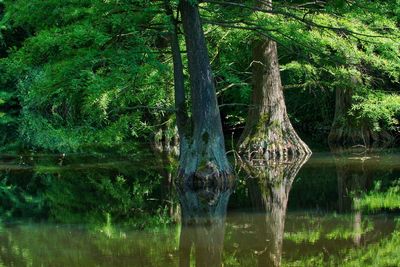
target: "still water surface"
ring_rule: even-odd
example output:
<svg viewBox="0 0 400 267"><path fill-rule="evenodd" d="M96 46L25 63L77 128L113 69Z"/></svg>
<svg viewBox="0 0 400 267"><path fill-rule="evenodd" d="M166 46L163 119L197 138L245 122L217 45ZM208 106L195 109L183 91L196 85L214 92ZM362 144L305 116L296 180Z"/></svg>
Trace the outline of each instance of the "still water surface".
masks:
<svg viewBox="0 0 400 267"><path fill-rule="evenodd" d="M113 156L55 155L24 156L0 155L0 266L278 266L315 266L342 265L348 255L364 255L369 250L380 250L383 241L387 244L397 230L396 221L399 214L395 211L368 212L355 208L354 203L379 182L382 188L390 186L393 181L400 178L400 153L381 152L373 155L320 153L314 155L305 163L270 164L265 167L242 165L234 188L180 188L176 190L170 183L175 169L161 159L126 159ZM381 266L397 266L391 262Z"/></svg>

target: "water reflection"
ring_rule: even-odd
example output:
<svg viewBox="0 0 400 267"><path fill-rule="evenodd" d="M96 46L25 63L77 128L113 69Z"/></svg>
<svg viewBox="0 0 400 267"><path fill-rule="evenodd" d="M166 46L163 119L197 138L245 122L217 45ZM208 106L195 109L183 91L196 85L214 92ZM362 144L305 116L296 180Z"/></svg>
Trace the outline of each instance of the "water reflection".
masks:
<svg viewBox="0 0 400 267"><path fill-rule="evenodd" d="M248 162L243 166L246 178L238 181L231 196L232 186L198 184L188 188L180 188L178 192L181 208L176 210L178 200L174 188L170 189L173 162L151 157L151 162L156 168L143 163L136 164L115 159L96 159L91 161L66 156L61 167L57 158L24 159L25 164L14 163L7 159L3 160L4 169L0 171L0 226L0 266L222 266L303 266L330 265L325 260L334 260L337 267L346 256L346 251L359 252L371 245L375 246L390 237L395 228L394 213L370 214L354 208L353 203L372 187L374 179L382 180L382 187L389 186L394 178L400 177L399 154L373 156L346 154L316 155L299 171L303 161L287 162ZM390 251L395 251L398 243L391 243ZM182 227L175 220L176 214L180 219ZM316 259L319 264L309 264Z"/></svg>
<svg viewBox="0 0 400 267"><path fill-rule="evenodd" d="M191 261L192 249L194 250L194 254L196 266L221 266L222 260L223 245L225 230L225 222L228 202L232 191L232 186L226 187L219 186L215 187L211 187L207 185L197 186L181 188L177 189L181 206L182 222L179 250L179 266L191 266Z"/></svg>
<svg viewBox="0 0 400 267"><path fill-rule="evenodd" d="M257 162L245 162L244 168L248 176L247 183L249 194L251 198L252 205L255 210L261 210L265 212L265 223L256 227L260 237L264 238L265 242L259 242L259 244L264 244L264 248L260 248L256 253L258 256L258 266L280 266L282 257L282 248L286 213L289 194L293 181L301 167L308 159L308 156L304 158L298 158L288 162L264 161L260 164Z"/></svg>
<svg viewBox="0 0 400 267"><path fill-rule="evenodd" d="M361 210L355 208L354 204L358 202L363 192L367 192L372 187L372 183L374 178L373 165L376 164L374 155L369 155L356 151L343 150L342 148L332 148L336 169L338 185L338 211L342 213L351 211L353 214L353 231L352 236L354 245L359 247L362 243L363 233L365 229L363 231L363 222Z"/></svg>

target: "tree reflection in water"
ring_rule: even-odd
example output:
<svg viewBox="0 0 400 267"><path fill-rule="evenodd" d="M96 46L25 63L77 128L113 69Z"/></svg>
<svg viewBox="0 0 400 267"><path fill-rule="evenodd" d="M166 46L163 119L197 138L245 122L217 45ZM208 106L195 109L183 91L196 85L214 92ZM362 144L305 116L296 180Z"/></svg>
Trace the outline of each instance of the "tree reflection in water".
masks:
<svg viewBox="0 0 400 267"><path fill-rule="evenodd" d="M331 151L334 156L337 173L338 189L338 211L341 213L352 211L354 215L353 224L353 241L356 246L360 246L362 242L362 234L363 230L362 223L363 223L361 210L355 208L353 204L359 202L362 192L366 192L372 186L375 168L373 164L377 164L376 159L373 155L366 154L367 151L360 151L338 147L331 147Z"/></svg>
<svg viewBox="0 0 400 267"><path fill-rule="evenodd" d="M232 186L208 185L197 185L177 188L182 211L182 226L180 238L180 266L191 266L191 257L194 256L195 266L222 266L223 243L225 232L225 222L228 202L232 191ZM307 161L308 157L283 161L246 162L242 166L248 177L246 181L253 208L265 212L265 219L263 225L257 225L257 236L263 238L265 246L256 252L259 266L280 266L282 254L282 248L286 210L289 194L293 181L302 165Z"/></svg>
<svg viewBox="0 0 400 267"><path fill-rule="evenodd" d="M309 157L299 157L288 161L278 161L246 162L243 167L248 177L246 182L253 207L256 210L265 212L265 224L257 226L258 235L266 241L260 243L266 246L257 251L258 261L258 266L280 266L281 264L284 229L287 205L290 190L294 179L300 169Z"/></svg>
<svg viewBox="0 0 400 267"><path fill-rule="evenodd" d="M177 188L179 198L181 206L182 224L179 249L180 255L179 266L191 266L192 247L193 249L196 266L200 267L205 266L209 267L214 266L221 266L222 260L223 245L225 230L225 222L228 202L232 191L232 186L221 186L197 185L183 188Z"/></svg>

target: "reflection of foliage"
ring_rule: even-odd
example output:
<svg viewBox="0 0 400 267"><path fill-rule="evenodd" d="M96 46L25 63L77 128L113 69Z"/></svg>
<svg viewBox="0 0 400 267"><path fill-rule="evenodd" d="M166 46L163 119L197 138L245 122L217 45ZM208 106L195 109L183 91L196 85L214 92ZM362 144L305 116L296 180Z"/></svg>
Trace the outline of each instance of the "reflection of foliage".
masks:
<svg viewBox="0 0 400 267"><path fill-rule="evenodd" d="M13 212L9 210L7 210L7 207L14 206L18 205L19 201L15 194L15 186L8 185L6 179L3 179L0 183L0 199L2 204L1 207L1 214L2 214L8 217Z"/></svg>
<svg viewBox="0 0 400 267"><path fill-rule="evenodd" d="M315 208L325 210L330 210L337 206L337 180L335 166L326 161L314 163L312 158L308 164L318 164L317 167L302 168L293 183L293 187L291 191L291 198L297 199L294 201L289 201L288 206L289 209L301 209L308 208L313 209ZM320 164L323 164L325 171L323 176L321 174Z"/></svg>
<svg viewBox="0 0 400 267"><path fill-rule="evenodd" d="M361 250L352 250L343 257L343 262L340 266L397 266L400 262L400 231L395 231L390 238L387 239L378 244L371 245Z"/></svg>
<svg viewBox="0 0 400 267"><path fill-rule="evenodd" d="M50 219L56 222L68 223L91 224L96 231L105 233L109 236L113 235L113 227L121 222L135 228L155 227L165 225L171 222L168 212L171 199L161 199L161 184L164 178L154 169L139 169L134 162L126 163L117 162L107 163L66 165L61 167L51 162L55 159L49 159L38 159L41 164L32 163L34 168L23 169L0 173L0 205L1 218L5 220L12 220L17 218ZM68 158L67 161L77 161L73 158Z"/></svg>
<svg viewBox="0 0 400 267"><path fill-rule="evenodd" d="M324 228L321 226L328 223L333 219L328 217L326 218L321 218L318 223L314 223L310 220L310 225L307 227L304 225L294 232L288 231L285 232L285 239L293 242L297 244L306 243L314 244L321 239L336 240L348 240L355 237L357 235L363 235L372 231L374 228L373 222L365 218L361 224L361 228L359 232L355 232L352 225L352 218L346 216L342 218L335 218L337 226L334 229Z"/></svg>
<svg viewBox="0 0 400 267"><path fill-rule="evenodd" d="M176 253L176 248L178 241L178 228L171 229L170 231L160 231L156 233L132 231L123 231L117 228L115 232L125 233L117 237L108 237L98 232L87 231L81 228L73 227L67 225L61 226L57 226L42 224L30 224L6 229L1 239L0 248L0 266L113 266L131 266L141 262L140 266L176 266L178 258Z"/></svg>
<svg viewBox="0 0 400 267"><path fill-rule="evenodd" d="M24 185L18 182L20 176L14 177L10 177L10 175L6 174L5 175L0 173L0 219L8 219L13 217L28 216L35 216L43 214L44 200L43 196L34 189L35 183L34 179L29 183ZM18 180L15 183L14 180Z"/></svg>
<svg viewBox="0 0 400 267"><path fill-rule="evenodd" d="M291 266L295 267L302 266L326 266L326 262L324 262L324 256L322 253L318 254L319 255L304 258L299 260L288 262L283 262L282 266Z"/></svg>
<svg viewBox="0 0 400 267"><path fill-rule="evenodd" d="M398 181L393 182L391 186L385 191L381 191L381 182L376 182L374 190L364 195L361 199L355 200L355 204L356 208L363 209L371 210L388 209L400 209L400 180L396 180Z"/></svg>
<svg viewBox="0 0 400 267"><path fill-rule="evenodd" d="M388 237L377 243L369 245L360 249L356 249L352 248L343 250L337 255L327 257L322 253L305 257L299 260L284 262L283 266L398 266L400 259L400 227L398 224L395 231ZM366 209L375 211L381 209L396 209L400 208L400 181L396 180L386 191L381 191L381 182L376 182L375 189L359 198L354 199L356 209ZM326 234L326 238L333 240L354 238L354 235L364 234L373 231L373 223L368 220L364 220L361 224L360 232L355 232L342 226L334 229Z"/></svg>
<svg viewBox="0 0 400 267"><path fill-rule="evenodd" d="M305 257L303 259L290 262L284 262L282 266L398 266L400 259L400 231L397 230L388 238L377 244L373 244L361 249L351 249L342 251L338 256L330 256L327 260L322 253L315 256Z"/></svg>
<svg viewBox="0 0 400 267"><path fill-rule="evenodd" d="M358 231L353 230L355 229L350 229L343 227L340 226L336 228L332 231L328 233L325 235L327 239L337 240L340 239L348 239L353 238L358 235L364 235L370 232L374 229L374 226L371 220L363 220L361 224L361 229Z"/></svg>
<svg viewBox="0 0 400 267"><path fill-rule="evenodd" d="M319 240L321 235L321 229L316 229L318 230L303 230L295 232L286 232L285 235L285 239L290 240L294 242L299 244L300 243L307 242L313 244Z"/></svg>
<svg viewBox="0 0 400 267"><path fill-rule="evenodd" d="M354 247L354 238L358 235L363 235L363 244L374 244L379 247L375 242L384 236L387 237L384 229L379 226L379 218L377 222L375 217L362 216L360 229L354 227L354 214L298 214L294 215L289 213L285 222L285 232L283 246L282 266L342 266L342 262ZM228 220L224 249L224 264L227 266L233 266L237 263L241 266L257 266L260 260L264 264L262 256L270 252L267 247L267 243L272 241L271 235L261 232L258 227L260 223L265 223L263 214L258 214L250 216L250 219L239 216ZM354 266L371 266L367 264Z"/></svg>
<svg viewBox="0 0 400 267"><path fill-rule="evenodd" d="M96 172L62 172L59 177L53 177L46 193L46 197L49 202L51 217L57 221L65 223L81 223L100 224L113 222L114 223L123 222L132 226L141 228L148 226L166 223L166 210L157 196L154 191L160 185L160 177L155 173L136 173L129 177L110 171L101 171L97 170ZM148 199L156 199L152 201Z"/></svg>
<svg viewBox="0 0 400 267"><path fill-rule="evenodd" d="M322 240L349 240L358 235L364 235L373 231L374 229L374 223L367 217L360 222L361 224L360 229L356 231L354 228L354 219L353 215L345 215L337 216L327 215L323 216L307 215L307 216L296 218L296 222L294 230L285 230L285 240L289 240L297 244L306 244L304 243L314 244Z"/></svg>
<svg viewBox="0 0 400 267"><path fill-rule="evenodd" d="M224 265L222 266L243 266L235 256L234 254L229 254L224 256L224 261L223 259Z"/></svg>

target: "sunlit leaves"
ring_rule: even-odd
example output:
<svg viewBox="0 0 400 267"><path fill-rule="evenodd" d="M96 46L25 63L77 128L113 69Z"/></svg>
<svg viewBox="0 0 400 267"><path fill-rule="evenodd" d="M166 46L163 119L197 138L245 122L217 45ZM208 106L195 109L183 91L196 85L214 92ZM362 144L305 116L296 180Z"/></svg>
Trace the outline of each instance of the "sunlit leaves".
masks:
<svg viewBox="0 0 400 267"><path fill-rule="evenodd" d="M163 34L157 30L145 28L149 25L156 24L163 19L159 15L159 6L142 1L105 1L95 0L58 2L60 1L28 1L21 0L14 3L6 2L7 15L3 22L7 21L10 27L23 27L33 34L5 60L5 64L12 66L7 69L16 79L18 93L22 108L19 132L27 144L36 147L54 150L75 151L90 145L110 147L124 143L154 129L143 127L142 121L150 120L150 124L159 124L159 116L156 110L143 109L144 106L157 106L162 108L170 106L171 85L162 81L172 75L161 61L164 57L154 47L159 34Z"/></svg>

